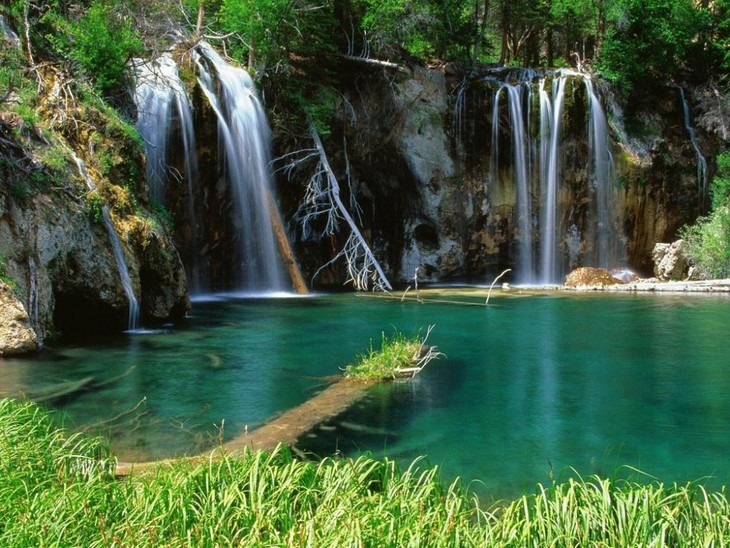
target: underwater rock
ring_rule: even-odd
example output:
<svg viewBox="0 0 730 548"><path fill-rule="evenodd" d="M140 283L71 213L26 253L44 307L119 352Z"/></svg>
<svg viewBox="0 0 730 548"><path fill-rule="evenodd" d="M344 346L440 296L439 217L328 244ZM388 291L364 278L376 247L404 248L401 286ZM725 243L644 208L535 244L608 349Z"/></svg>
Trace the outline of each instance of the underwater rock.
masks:
<svg viewBox="0 0 730 548"><path fill-rule="evenodd" d="M37 337L35 331L31 328L29 317L21 302L16 299L10 286L0 280L0 356L5 355L29 353L37 350Z"/></svg>

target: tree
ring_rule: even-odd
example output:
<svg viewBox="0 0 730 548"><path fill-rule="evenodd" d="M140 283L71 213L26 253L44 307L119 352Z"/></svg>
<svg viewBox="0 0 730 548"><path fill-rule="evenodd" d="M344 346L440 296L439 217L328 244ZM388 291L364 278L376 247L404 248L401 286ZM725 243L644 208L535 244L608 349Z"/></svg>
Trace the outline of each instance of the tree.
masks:
<svg viewBox="0 0 730 548"><path fill-rule="evenodd" d="M702 28L703 19L701 10L695 7L693 0L619 0L612 22L613 28L608 33L602 49L599 67L607 77L619 83L628 91L641 85L646 77L665 77L676 73L691 62L689 53Z"/></svg>
<svg viewBox="0 0 730 548"><path fill-rule="evenodd" d="M124 79L127 63L132 56L141 52L141 42L128 21L118 17L113 8L114 6L102 0L95 0L84 15L72 28L74 40L71 46L70 56L93 78L94 86L103 94L108 94L118 87Z"/></svg>

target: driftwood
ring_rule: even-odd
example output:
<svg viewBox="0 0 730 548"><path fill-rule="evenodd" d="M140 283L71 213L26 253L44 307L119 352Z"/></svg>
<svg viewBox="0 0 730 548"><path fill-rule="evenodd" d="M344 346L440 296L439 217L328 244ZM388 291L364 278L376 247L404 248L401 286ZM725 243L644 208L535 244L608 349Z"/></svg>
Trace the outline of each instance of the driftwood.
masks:
<svg viewBox="0 0 730 548"><path fill-rule="evenodd" d="M500 274L495 278L490 286L485 303L485 306L488 306L489 299L493 288L497 281L501 278L506 274L512 271L510 270L512 269L506 269Z"/></svg>
<svg viewBox="0 0 730 548"><path fill-rule="evenodd" d="M404 72L408 72L406 68L396 63L388 61L374 59L365 57L361 57L350 55L341 55L342 58L351 61L376 66L392 69L398 70Z"/></svg>
<svg viewBox="0 0 730 548"><path fill-rule="evenodd" d="M301 274L299 267L288 240L283 224L280 213L271 193L267 188L267 199L272 226L282 258L290 277L295 291L299 294L305 295L309 293L307 286Z"/></svg>
<svg viewBox="0 0 730 548"><path fill-rule="evenodd" d="M115 383L130 374L136 367L132 366L124 373L114 377L104 380L98 380L93 377L85 377L79 380L71 381L66 381L54 384L41 388L34 392L25 395L35 403L43 403L52 402L63 399L69 399L91 390L96 390Z"/></svg>

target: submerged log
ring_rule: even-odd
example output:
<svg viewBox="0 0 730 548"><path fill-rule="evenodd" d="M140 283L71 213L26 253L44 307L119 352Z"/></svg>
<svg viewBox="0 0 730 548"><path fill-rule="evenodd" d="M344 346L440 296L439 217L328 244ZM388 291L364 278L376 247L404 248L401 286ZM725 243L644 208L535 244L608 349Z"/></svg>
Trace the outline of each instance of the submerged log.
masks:
<svg viewBox="0 0 730 548"><path fill-rule="evenodd" d="M219 451L232 454L248 449L270 451L281 445L293 446L298 439L332 417L341 413L363 398L367 393L368 385L343 379L328 387L315 397L267 422L260 427L250 432L245 428L243 433L212 451L188 458L136 463L118 462L115 473L117 477L153 470L160 466L183 460L190 462L207 461Z"/></svg>

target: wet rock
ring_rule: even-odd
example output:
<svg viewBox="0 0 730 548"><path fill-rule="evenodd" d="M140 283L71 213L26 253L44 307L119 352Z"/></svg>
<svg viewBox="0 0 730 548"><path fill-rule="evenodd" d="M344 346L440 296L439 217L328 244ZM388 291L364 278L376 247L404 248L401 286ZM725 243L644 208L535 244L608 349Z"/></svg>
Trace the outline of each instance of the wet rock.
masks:
<svg viewBox="0 0 730 548"><path fill-rule="evenodd" d="M566 277L564 285L571 288L583 286L604 286L620 284L622 283L619 279L615 278L607 269L587 267L581 267L574 270Z"/></svg>
<svg viewBox="0 0 730 548"><path fill-rule="evenodd" d="M682 280L687 278L690 266L686 250L686 245L683 240L678 240L670 244L668 243L659 243L655 244L652 254L652 258L654 265L654 273L656 277L663 281L672 280Z"/></svg>
<svg viewBox="0 0 730 548"><path fill-rule="evenodd" d="M28 314L20 301L16 299L10 286L4 282L0 280L0 356L5 355L29 353L35 351L38 345L36 333L31 326Z"/></svg>

